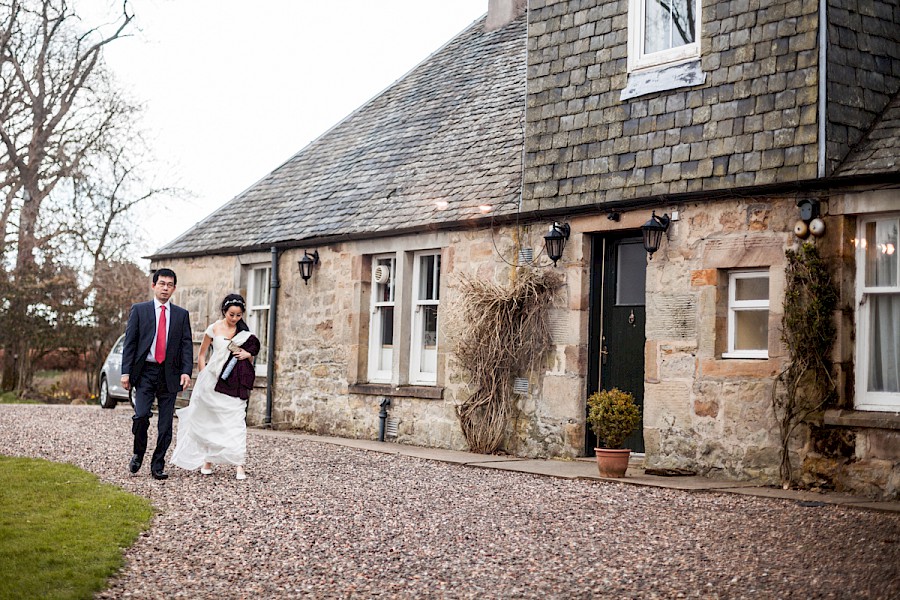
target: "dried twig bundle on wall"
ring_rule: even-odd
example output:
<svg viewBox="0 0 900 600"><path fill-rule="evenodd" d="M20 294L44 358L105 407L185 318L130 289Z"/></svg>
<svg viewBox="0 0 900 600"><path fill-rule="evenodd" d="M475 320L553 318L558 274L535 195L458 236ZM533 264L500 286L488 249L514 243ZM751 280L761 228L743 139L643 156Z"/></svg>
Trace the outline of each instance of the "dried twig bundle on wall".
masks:
<svg viewBox="0 0 900 600"><path fill-rule="evenodd" d="M461 278L461 300L455 312L458 318L455 350L456 360L471 374L473 394L457 408L462 431L472 452L491 453L499 449L516 407L512 394L512 378L526 372L541 361L551 342L548 320L548 310L562 281L561 277L552 271L519 268L510 286L501 286L465 277Z"/></svg>

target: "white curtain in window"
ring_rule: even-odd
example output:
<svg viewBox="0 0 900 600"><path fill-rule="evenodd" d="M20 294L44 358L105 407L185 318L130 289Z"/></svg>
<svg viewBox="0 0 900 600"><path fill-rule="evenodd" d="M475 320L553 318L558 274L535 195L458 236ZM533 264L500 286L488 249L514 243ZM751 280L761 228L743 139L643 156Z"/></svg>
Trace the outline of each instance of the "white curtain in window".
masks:
<svg viewBox="0 0 900 600"><path fill-rule="evenodd" d="M869 360L868 379L868 391L900 393L900 294L880 294L870 296L868 300L870 304Z"/></svg>

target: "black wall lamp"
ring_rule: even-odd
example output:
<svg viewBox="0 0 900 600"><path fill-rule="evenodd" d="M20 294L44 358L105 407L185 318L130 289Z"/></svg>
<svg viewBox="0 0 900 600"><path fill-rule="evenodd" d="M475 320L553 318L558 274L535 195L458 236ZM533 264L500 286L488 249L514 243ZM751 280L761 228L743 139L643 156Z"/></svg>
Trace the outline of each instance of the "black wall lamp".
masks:
<svg viewBox="0 0 900 600"><path fill-rule="evenodd" d="M650 261L652 256L659 248L662 236L668 229L670 222L670 218L667 213L660 217L656 215L654 210L650 219L641 226L644 249L648 252Z"/></svg>
<svg viewBox="0 0 900 600"><path fill-rule="evenodd" d="M555 268L557 262L562 256L566 241L570 235L570 224L554 222L547 235L544 236L545 244L545 248L548 256L553 262Z"/></svg>
<svg viewBox="0 0 900 600"><path fill-rule="evenodd" d="M301 276L304 281L304 283L308 285L308 281L312 274L313 267L319 263L319 255L317 250L311 254L304 250L304 255L298 262Z"/></svg>

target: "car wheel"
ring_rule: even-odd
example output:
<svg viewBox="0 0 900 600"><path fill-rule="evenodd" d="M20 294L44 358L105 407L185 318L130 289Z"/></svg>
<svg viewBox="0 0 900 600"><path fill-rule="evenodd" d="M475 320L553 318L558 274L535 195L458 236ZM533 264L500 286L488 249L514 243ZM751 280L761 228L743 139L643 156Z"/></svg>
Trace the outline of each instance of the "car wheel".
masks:
<svg viewBox="0 0 900 600"><path fill-rule="evenodd" d="M115 408L117 403L116 399L110 396L108 384L106 377L101 377L99 389L99 399L101 407L107 409Z"/></svg>

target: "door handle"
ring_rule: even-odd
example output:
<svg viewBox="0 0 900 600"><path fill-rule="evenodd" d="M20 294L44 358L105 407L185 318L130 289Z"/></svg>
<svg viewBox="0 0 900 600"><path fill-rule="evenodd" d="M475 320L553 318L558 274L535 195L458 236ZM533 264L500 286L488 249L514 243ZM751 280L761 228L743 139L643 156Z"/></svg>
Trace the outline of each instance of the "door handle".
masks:
<svg viewBox="0 0 900 600"><path fill-rule="evenodd" d="M601 349L600 351L601 357L601 364L606 364L607 362L608 348L605 344Z"/></svg>

